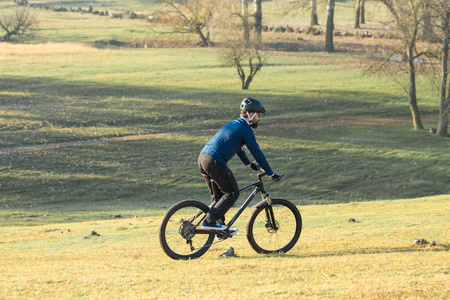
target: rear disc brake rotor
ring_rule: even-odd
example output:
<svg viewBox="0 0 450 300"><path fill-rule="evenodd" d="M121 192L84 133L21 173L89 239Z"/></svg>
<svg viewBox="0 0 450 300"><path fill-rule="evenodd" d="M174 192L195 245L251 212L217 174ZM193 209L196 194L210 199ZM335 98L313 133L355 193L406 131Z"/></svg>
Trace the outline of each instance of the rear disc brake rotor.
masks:
<svg viewBox="0 0 450 300"><path fill-rule="evenodd" d="M188 221L182 220L182 223L180 227L179 232L182 237L186 239L190 239L194 237L195 235L195 228L193 224Z"/></svg>

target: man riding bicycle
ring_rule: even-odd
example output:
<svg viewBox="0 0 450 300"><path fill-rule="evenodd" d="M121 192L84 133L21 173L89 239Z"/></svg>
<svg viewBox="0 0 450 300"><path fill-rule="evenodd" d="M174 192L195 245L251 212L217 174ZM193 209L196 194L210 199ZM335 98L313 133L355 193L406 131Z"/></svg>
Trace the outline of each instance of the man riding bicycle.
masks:
<svg viewBox="0 0 450 300"><path fill-rule="evenodd" d="M258 100L251 98L245 98L242 102L240 106L241 111L240 118L230 122L220 129L204 147L199 156L198 161L199 169L204 177L209 190L212 196L214 188L211 183L212 178L218 194L216 199L212 199L213 206L208 212L201 226L202 229L215 230L225 230L225 213L232 207L239 197L239 189L232 171L228 168L227 163L236 153L243 163L255 170L259 169L258 163L272 179L276 181L280 179L280 175L273 172L267 160L256 141L252 128L257 128L261 117L261 113L267 114L263 104ZM256 160L253 164L247 156L243 148L244 144ZM238 229L230 229L230 235L234 235Z"/></svg>

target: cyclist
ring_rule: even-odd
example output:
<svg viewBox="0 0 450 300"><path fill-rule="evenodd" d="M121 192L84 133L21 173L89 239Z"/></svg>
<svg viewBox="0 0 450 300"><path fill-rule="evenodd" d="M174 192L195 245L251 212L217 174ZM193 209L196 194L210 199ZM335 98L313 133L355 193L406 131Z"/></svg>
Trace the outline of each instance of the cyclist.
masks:
<svg viewBox="0 0 450 300"><path fill-rule="evenodd" d="M198 161L199 169L204 177L209 190L213 196L213 188L211 184L210 178L213 179L216 186L217 199L212 199L213 206L209 211L201 226L202 229L214 230L225 230L225 213L232 207L239 197L239 189L232 171L228 168L227 163L236 153L243 163L255 170L259 169L257 163L275 181L280 179L280 175L273 172L267 160L256 141L252 128L257 128L262 114L266 114L266 110L261 102L252 98L245 98L242 102L240 106L241 111L240 118L230 122L220 129L204 147L199 156ZM243 148L244 144L257 161L252 163L247 156ZM234 235L238 229L230 229L230 235Z"/></svg>

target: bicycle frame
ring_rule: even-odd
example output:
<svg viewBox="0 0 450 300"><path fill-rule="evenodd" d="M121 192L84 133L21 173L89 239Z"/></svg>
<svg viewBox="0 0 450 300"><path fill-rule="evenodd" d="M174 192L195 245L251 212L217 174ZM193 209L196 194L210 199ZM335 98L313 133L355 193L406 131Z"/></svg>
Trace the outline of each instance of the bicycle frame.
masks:
<svg viewBox="0 0 450 300"><path fill-rule="evenodd" d="M261 254L284 253L290 250L296 243L301 233L302 222L300 213L293 203L284 199L271 199L264 185L262 177L266 175L265 170L259 172L264 172L257 175L258 181L239 190L249 195L243 202L226 226L202 228L201 224L205 219L210 208L218 205L217 198L223 195L216 183L212 180L213 186L211 190L213 204L208 207L205 203L195 200L184 200L173 205L166 213L162 219L159 232L159 238L161 246L166 254L173 259L192 259L201 257L212 245L233 237L237 230L230 228L242 214L244 210L248 207L258 193L261 193L262 200L253 205L253 210L249 215L246 228L246 234L249 244L256 252ZM278 181L282 179L282 174L276 176L272 176L271 180Z"/></svg>
<svg viewBox="0 0 450 300"><path fill-rule="evenodd" d="M269 193L265 191L264 187L264 183L262 177L266 175L266 172L257 175L258 181L243 188L239 191L240 193L251 189L256 188L252 192L244 202L236 213L230 221L226 225L228 230L232 226L251 202L258 192L261 192L263 199L253 207L257 207L265 203L269 205L271 204L271 199L270 201ZM205 230L198 228L196 228L196 233L209 233L217 231L215 230ZM215 188L215 184L212 184L213 190L213 195L215 199L216 193ZM270 209L271 219L274 220L273 211ZM205 217L204 217L197 223L196 227L203 221ZM214 182L211 178L211 182L214 183ZM219 229L217 232L221 232Z"/></svg>

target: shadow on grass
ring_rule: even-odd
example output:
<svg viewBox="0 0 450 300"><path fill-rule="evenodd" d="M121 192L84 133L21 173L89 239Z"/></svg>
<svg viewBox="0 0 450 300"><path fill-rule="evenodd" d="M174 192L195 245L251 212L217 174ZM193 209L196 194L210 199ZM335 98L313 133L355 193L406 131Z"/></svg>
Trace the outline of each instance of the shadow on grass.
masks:
<svg viewBox="0 0 450 300"><path fill-rule="evenodd" d="M3 148L94 139L105 137L162 132L189 132L185 134L125 142L120 141L69 148L59 148L26 152L0 158L2 189L0 205L34 210L41 205L63 205L77 207L78 203L105 203L121 205L125 201L150 208L169 205L187 197L206 199L206 189L198 173L196 162L198 152L213 133L201 133L199 129L217 129L237 116L239 102L249 92L217 92L207 88L185 88L141 86L130 83L123 85L62 80L40 77L10 77L1 79L0 105L6 113L0 125L1 144ZM408 130L410 125L351 126L330 127L303 130L281 124L334 116L408 114L406 103L401 99L376 92L368 92L362 97L358 92L325 90L320 93L304 95L284 95L250 92L251 96L262 99L270 113L264 123L281 125L261 127L257 132L258 140L272 165L286 174L286 180L277 185L277 197L289 199L295 203L317 199L332 202L407 198L448 193L448 184L435 178L446 178L450 157L445 151L448 141ZM239 182L248 182L248 173L236 168ZM386 105L382 105L377 99L389 99Z"/></svg>
<svg viewBox="0 0 450 300"><path fill-rule="evenodd" d="M170 85L166 88L152 87L150 82L145 86L129 83L121 85L79 80L75 81L68 81L44 77L9 77L0 79L3 92L18 93L22 95L3 96L0 100L2 105L15 105L15 108L24 108L42 105L50 110L52 105L56 105L55 111L62 102L67 102L67 109L84 106L94 109L107 108L116 101L126 102L130 107L138 105L143 105L143 101L157 100L161 106L160 112L170 112L173 108L175 112L190 113L185 109L180 109L187 104L180 102L169 106L164 105L171 100L199 101L202 105L193 108L199 113L221 110L229 111L226 116L236 116L239 111L238 107L242 98L250 95L260 98L265 104L269 112L269 116L273 115L282 120L283 115L288 115L291 121L295 120L292 116L293 112L299 117L307 118L311 115L320 113L321 116L348 114L386 115L399 114L407 115L409 112L406 99L378 92L366 92L362 93L357 91L339 91L328 89L321 89L319 94L316 90L308 91L302 91L302 94L289 96L255 91L218 92L205 87L186 87L176 88Z"/></svg>
<svg viewBox="0 0 450 300"><path fill-rule="evenodd" d="M331 251L314 253L301 255L292 255L288 253L284 254L269 254L268 256L272 257L287 258L294 258L298 259L311 258L332 257L349 256L356 255L379 254L400 253L423 252L435 252L450 251L450 245L446 244L439 244L433 247L427 246L394 247L388 247L366 248L355 249L341 250L335 252ZM245 256L243 257L238 257L241 259L254 259L256 256Z"/></svg>
<svg viewBox="0 0 450 300"><path fill-rule="evenodd" d="M449 251L449 245L441 244L443 245L438 245L434 247L425 246L421 247L412 246L408 247L400 247L370 248L354 249L350 249L345 251L333 252L326 252L301 256L299 257L308 258L320 257L341 256L355 255L374 254L382 254L395 253L418 252L426 252L430 251L434 252Z"/></svg>

